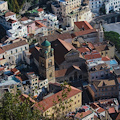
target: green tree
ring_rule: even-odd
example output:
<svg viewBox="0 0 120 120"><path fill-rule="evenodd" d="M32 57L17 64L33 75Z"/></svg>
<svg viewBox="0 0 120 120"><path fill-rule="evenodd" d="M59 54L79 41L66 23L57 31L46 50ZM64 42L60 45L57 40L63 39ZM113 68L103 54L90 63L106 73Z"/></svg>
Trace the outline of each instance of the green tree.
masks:
<svg viewBox="0 0 120 120"><path fill-rule="evenodd" d="M31 107L32 107L30 101L29 103L29 98L25 100L27 101L21 102L20 97L20 95L18 93L15 95L12 94L8 92L7 91L4 95L4 96L1 101L0 117L0 120L40 120L38 119L42 118L40 114L39 114L40 112L36 110L32 110Z"/></svg>
<svg viewBox="0 0 120 120"><path fill-rule="evenodd" d="M111 31L109 32L104 32L105 40L109 40L109 41L113 42L118 50L119 52L120 50L120 35L116 32Z"/></svg>

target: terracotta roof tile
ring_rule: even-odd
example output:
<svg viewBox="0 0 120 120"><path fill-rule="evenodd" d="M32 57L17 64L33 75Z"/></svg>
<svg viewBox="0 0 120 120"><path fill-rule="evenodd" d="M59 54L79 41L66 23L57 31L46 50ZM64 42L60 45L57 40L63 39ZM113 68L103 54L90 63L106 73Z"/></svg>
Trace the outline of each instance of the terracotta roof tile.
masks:
<svg viewBox="0 0 120 120"><path fill-rule="evenodd" d="M34 100L26 94L22 94L20 97L20 98L24 103L25 99L29 98L29 101L33 103L36 103L35 100Z"/></svg>
<svg viewBox="0 0 120 120"><path fill-rule="evenodd" d="M45 11L41 8L40 8L36 11L40 12Z"/></svg>
<svg viewBox="0 0 120 120"><path fill-rule="evenodd" d="M90 103L92 104L88 104L94 109L96 109L100 107L95 103Z"/></svg>
<svg viewBox="0 0 120 120"><path fill-rule="evenodd" d="M64 69L55 71L55 77L65 77L63 76L68 75L72 72L74 72L72 71L76 69L77 70L82 70L77 66L74 65L68 68L69 69Z"/></svg>
<svg viewBox="0 0 120 120"><path fill-rule="evenodd" d="M59 38L60 39L64 40L67 39L72 39L72 37L70 33L64 33L60 34L55 34L46 36L42 36L40 39L40 43L42 43L45 39L46 37L49 42L50 42L54 41Z"/></svg>
<svg viewBox="0 0 120 120"><path fill-rule="evenodd" d="M107 56L103 57L102 56L102 61L110 61L110 58Z"/></svg>
<svg viewBox="0 0 120 120"><path fill-rule="evenodd" d="M117 80L120 85L120 77L117 77Z"/></svg>
<svg viewBox="0 0 120 120"><path fill-rule="evenodd" d="M64 57L70 50L75 49L71 44L64 41L60 39L58 39L52 42L52 48L54 49L54 53L55 61L57 64L62 64L60 63L64 62L65 58Z"/></svg>
<svg viewBox="0 0 120 120"><path fill-rule="evenodd" d="M86 30L73 33L72 35L73 39L75 37L84 35L97 32L96 29L88 29L90 30Z"/></svg>
<svg viewBox="0 0 120 120"><path fill-rule="evenodd" d="M55 77L64 77L66 73L67 69L63 69L61 70L56 70L55 73Z"/></svg>
<svg viewBox="0 0 120 120"><path fill-rule="evenodd" d="M16 14L13 12L9 11L5 13L5 17L6 17Z"/></svg>
<svg viewBox="0 0 120 120"><path fill-rule="evenodd" d="M45 27L47 27L45 25L40 22L41 21L36 20L35 23L38 28Z"/></svg>
<svg viewBox="0 0 120 120"><path fill-rule="evenodd" d="M53 100L57 102L58 103L59 103L58 98L57 96L61 97L62 96L62 92L64 91L61 91L51 96L46 98L47 99L44 99L38 103L36 103L34 107L36 107L40 110L45 111L51 107L54 106ZM66 99L70 98L75 95L82 92L82 91L76 88L71 86L71 90L72 91L68 92L68 94ZM65 87L65 92L67 90ZM44 106L44 110L43 108Z"/></svg>
<svg viewBox="0 0 120 120"><path fill-rule="evenodd" d="M101 113L105 111L104 109L100 107L97 111L99 113Z"/></svg>
<svg viewBox="0 0 120 120"><path fill-rule="evenodd" d="M101 58L101 57L100 53L96 52L95 53L94 52L84 55L84 58L87 60L94 59Z"/></svg>
<svg viewBox="0 0 120 120"><path fill-rule="evenodd" d="M110 107L108 110L109 114L114 113L116 112L114 107Z"/></svg>
<svg viewBox="0 0 120 120"><path fill-rule="evenodd" d="M84 118L89 115L92 114L92 111L89 110L85 112L77 112L77 115L76 113L75 118L80 118L80 119Z"/></svg>
<svg viewBox="0 0 120 120"><path fill-rule="evenodd" d="M90 52L90 50L89 49L85 47L82 47L77 49L80 53Z"/></svg>
<svg viewBox="0 0 120 120"><path fill-rule="evenodd" d="M26 17L23 17L19 20L24 21L30 20Z"/></svg>
<svg viewBox="0 0 120 120"><path fill-rule="evenodd" d="M11 44L6 45L2 47L4 51L8 51L8 50L16 48L21 46L29 44L24 40L22 40Z"/></svg>
<svg viewBox="0 0 120 120"><path fill-rule="evenodd" d="M3 71L4 69L4 67L0 67L0 71Z"/></svg>
<svg viewBox="0 0 120 120"><path fill-rule="evenodd" d="M74 22L74 23L79 29L84 28L84 30L94 29L93 28L87 21L80 21L78 22Z"/></svg>
<svg viewBox="0 0 120 120"><path fill-rule="evenodd" d="M95 49L93 44L89 42L87 43L88 47L92 50Z"/></svg>
<svg viewBox="0 0 120 120"><path fill-rule="evenodd" d="M94 45L95 49L99 52L106 50L110 50L109 49L107 45L100 45L98 46Z"/></svg>
<svg viewBox="0 0 120 120"><path fill-rule="evenodd" d="M93 84L97 87L110 86L116 85L116 84L115 80L109 80L105 79L104 81L103 79L101 80L93 81Z"/></svg>
<svg viewBox="0 0 120 120"><path fill-rule="evenodd" d="M120 113L119 113L116 119L116 120L120 120Z"/></svg>
<svg viewBox="0 0 120 120"><path fill-rule="evenodd" d="M1 46L0 48L0 54L1 54L5 52L2 48Z"/></svg>

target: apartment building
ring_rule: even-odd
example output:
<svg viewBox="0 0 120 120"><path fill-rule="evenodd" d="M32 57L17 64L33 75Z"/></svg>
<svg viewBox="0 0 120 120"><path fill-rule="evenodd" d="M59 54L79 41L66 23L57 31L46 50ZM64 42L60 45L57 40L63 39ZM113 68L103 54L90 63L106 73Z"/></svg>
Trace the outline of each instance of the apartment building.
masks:
<svg viewBox="0 0 120 120"><path fill-rule="evenodd" d="M99 13L99 9L102 7L105 0L89 0L89 6L92 12L97 13Z"/></svg>
<svg viewBox="0 0 120 120"><path fill-rule="evenodd" d="M118 97L119 92L119 88L118 84L115 79L103 79L105 80L101 79L103 80L99 80L93 81L93 83L92 84L87 86L88 89L93 99L94 100L103 99L107 98Z"/></svg>
<svg viewBox="0 0 120 120"><path fill-rule="evenodd" d="M7 63L8 64L15 64L21 61L23 61L24 57L25 59L26 53L30 52L29 51L29 46L27 42L25 41L27 40L18 39L20 40L10 41L7 43L1 45L0 48L0 52L1 50L0 55L0 64L3 65Z"/></svg>
<svg viewBox="0 0 120 120"><path fill-rule="evenodd" d="M103 64L99 64L93 67L90 67L92 68L88 70L88 76L90 77L88 77L90 84L93 80L94 81L101 79L109 78L110 74L110 66L106 66L108 65L104 63Z"/></svg>
<svg viewBox="0 0 120 120"><path fill-rule="evenodd" d="M10 11L4 11L6 12L2 12L0 15L0 23L5 29L8 36L11 37L15 38L20 37L26 36L28 34L27 31L27 27L22 25L23 24L19 24L21 23L17 20L16 15L16 14Z"/></svg>
<svg viewBox="0 0 120 120"><path fill-rule="evenodd" d="M79 108L75 116L74 115L74 120L91 120L95 118L93 117L97 114L93 113L95 112L91 110L93 109L89 108L91 107L87 105L85 106L81 106L83 107Z"/></svg>
<svg viewBox="0 0 120 120"><path fill-rule="evenodd" d="M74 22L81 21L85 20L86 21L90 22L92 19L92 14L88 6L81 6L81 0L74 0L76 1L67 0L69 1L65 0L61 0L53 2L51 6L53 10L54 14L56 14L57 15L59 20L61 21L61 25L64 26L74 27Z"/></svg>
<svg viewBox="0 0 120 120"><path fill-rule="evenodd" d="M115 54L115 46L112 42L108 41L107 42L103 42L95 44L94 45L95 49L100 53L102 57L108 56L110 58L114 58Z"/></svg>
<svg viewBox="0 0 120 120"><path fill-rule="evenodd" d="M55 118L56 117L60 117L62 115L66 115L68 112L73 111L77 108L80 107L81 107L82 103L82 91L74 87L70 86L70 90L71 89L69 93L68 91L67 97L63 98L62 95L63 90L60 91L54 94L49 95L47 96L41 101L35 104L34 106L35 110L36 108L42 112L43 114L43 116L50 117L48 118L52 117L53 114ZM56 113L55 111L57 110L54 109L55 105L58 109L60 105L60 104L64 105L65 109L64 110L60 110L58 114L58 112ZM62 99L62 103L59 102L58 97L58 96ZM67 88L63 89L66 91L63 93L67 92L68 87L67 85ZM68 103L66 102L70 101L72 102ZM54 101L57 103L52 102Z"/></svg>
<svg viewBox="0 0 120 120"><path fill-rule="evenodd" d="M118 0L90 0L89 2L89 6L92 12L97 13L99 13L100 8L104 6L105 6L105 8L106 14L107 14L113 11L119 11L120 9L120 1Z"/></svg>
<svg viewBox="0 0 120 120"><path fill-rule="evenodd" d="M66 25L70 27L74 27L74 22L81 21L85 21L90 22L92 19L92 13L89 8L90 7L86 6L84 7L83 7L80 9L73 10L72 12L67 15L67 17L63 17L64 26L65 25Z"/></svg>
<svg viewBox="0 0 120 120"><path fill-rule="evenodd" d="M120 11L120 1L118 0L106 0L105 2L105 6L106 14L110 13L112 11Z"/></svg>

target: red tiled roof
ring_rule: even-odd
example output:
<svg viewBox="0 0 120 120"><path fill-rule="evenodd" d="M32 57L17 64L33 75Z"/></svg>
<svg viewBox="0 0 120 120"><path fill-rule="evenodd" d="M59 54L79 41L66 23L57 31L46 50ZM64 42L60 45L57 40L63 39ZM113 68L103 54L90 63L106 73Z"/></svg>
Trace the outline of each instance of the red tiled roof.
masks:
<svg viewBox="0 0 120 120"><path fill-rule="evenodd" d="M0 71L3 71L4 69L4 67L0 67Z"/></svg>
<svg viewBox="0 0 120 120"><path fill-rule="evenodd" d="M71 39L72 41L72 37L71 34L67 32L67 33L58 34L56 33L52 35L44 36L40 37L40 41L41 43L44 42L44 41L46 37L49 42L50 42L54 41L59 38L59 39L63 40L67 39Z"/></svg>
<svg viewBox="0 0 120 120"><path fill-rule="evenodd" d="M96 53L98 52L94 53L90 53L85 55L84 56L86 60L94 59L101 58L101 57L100 53Z"/></svg>
<svg viewBox="0 0 120 120"><path fill-rule="evenodd" d="M116 119L116 120L120 120L120 113L119 113Z"/></svg>
<svg viewBox="0 0 120 120"><path fill-rule="evenodd" d="M93 28L87 21L80 21L78 22L74 22L74 23L79 29L84 28L84 30L94 29Z"/></svg>
<svg viewBox="0 0 120 120"><path fill-rule="evenodd" d="M19 70L15 68L14 68L10 70L13 72L15 72Z"/></svg>
<svg viewBox="0 0 120 120"><path fill-rule="evenodd" d="M116 112L114 107L112 107L108 109L109 114L114 113Z"/></svg>
<svg viewBox="0 0 120 120"><path fill-rule="evenodd" d="M89 48L93 50L94 49L94 45L92 43L88 42L87 44Z"/></svg>
<svg viewBox="0 0 120 120"><path fill-rule="evenodd" d="M55 77L64 77L67 70L68 69L61 69L63 70L59 70L55 71Z"/></svg>
<svg viewBox="0 0 120 120"><path fill-rule="evenodd" d="M45 11L41 8L40 8L36 11L40 12Z"/></svg>
<svg viewBox="0 0 120 120"><path fill-rule="evenodd" d="M7 51L11 49L25 45L29 44L24 40L23 40L10 44L6 45L2 47L4 51Z"/></svg>
<svg viewBox="0 0 120 120"><path fill-rule="evenodd" d="M24 102L25 99L29 98L29 101L33 103L36 103L35 100L34 100L26 94L22 94L20 97L23 102Z"/></svg>
<svg viewBox="0 0 120 120"><path fill-rule="evenodd" d="M89 115L92 114L92 111L89 110L85 112L77 112L77 115L76 113L75 118L80 118L80 119L84 118Z"/></svg>
<svg viewBox="0 0 120 120"><path fill-rule="evenodd" d="M90 103L92 104L88 104L94 109L96 109L100 107L95 103Z"/></svg>
<svg viewBox="0 0 120 120"><path fill-rule="evenodd" d="M105 111L104 109L100 107L97 111L99 113L101 113Z"/></svg>
<svg viewBox="0 0 120 120"><path fill-rule="evenodd" d="M86 30L73 33L72 35L73 39L75 37L84 35L97 32L96 29L88 29L90 30Z"/></svg>
<svg viewBox="0 0 120 120"><path fill-rule="evenodd" d="M5 13L5 17L6 17L16 14L13 12L9 11Z"/></svg>
<svg viewBox="0 0 120 120"><path fill-rule="evenodd" d="M117 77L117 80L120 85L120 77Z"/></svg>
<svg viewBox="0 0 120 120"><path fill-rule="evenodd" d="M21 77L19 76L15 76L16 78L22 82L23 81Z"/></svg>
<svg viewBox="0 0 120 120"><path fill-rule="evenodd" d="M65 58L64 57L70 50L75 49L75 47L69 43L64 41L60 39L58 39L52 42L52 48L54 49L54 53L55 61L57 64L62 64L60 63L64 62Z"/></svg>
<svg viewBox="0 0 120 120"><path fill-rule="evenodd" d="M82 106L82 108L87 109L89 107L87 106Z"/></svg>
<svg viewBox="0 0 120 120"><path fill-rule="evenodd" d="M28 18L27 17L23 17L19 20L24 21L28 20Z"/></svg>
<svg viewBox="0 0 120 120"><path fill-rule="evenodd" d="M101 58L103 59L101 60L106 61L110 61L110 58L107 56Z"/></svg>
<svg viewBox="0 0 120 120"><path fill-rule="evenodd" d="M4 53L5 52L0 46L0 54Z"/></svg>
<svg viewBox="0 0 120 120"><path fill-rule="evenodd" d="M41 21L36 20L35 23L38 28L45 27L47 27L45 25L40 22Z"/></svg>
<svg viewBox="0 0 120 120"><path fill-rule="evenodd" d="M68 68L69 69L64 69L55 71L55 77L64 77L64 76L69 74L70 73L74 71L72 70L76 70L74 69L79 70L81 69L77 66L74 65Z"/></svg>
<svg viewBox="0 0 120 120"><path fill-rule="evenodd" d="M45 111L51 107L54 106L54 102L52 101L56 101L56 103L59 103L58 99L58 95L62 100L62 94L63 90L51 96L46 98L47 99L44 99L38 103L36 103L34 107L36 107L40 110ZM71 86L71 91L67 93L69 94L67 95L66 99L70 98L75 95L82 92L82 91L76 88ZM67 91L67 88L65 88L65 91ZM43 110L43 108L44 108L44 109Z"/></svg>
<svg viewBox="0 0 120 120"><path fill-rule="evenodd" d="M85 47L82 47L77 49L80 53L90 52L90 50L89 49Z"/></svg>

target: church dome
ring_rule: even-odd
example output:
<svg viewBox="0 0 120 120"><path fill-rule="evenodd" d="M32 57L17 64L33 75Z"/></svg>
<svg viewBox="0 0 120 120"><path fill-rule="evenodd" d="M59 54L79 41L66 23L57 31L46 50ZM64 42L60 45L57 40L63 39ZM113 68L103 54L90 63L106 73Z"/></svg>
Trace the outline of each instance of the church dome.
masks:
<svg viewBox="0 0 120 120"><path fill-rule="evenodd" d="M47 40L46 40L40 45L48 47L49 46L52 44Z"/></svg>

